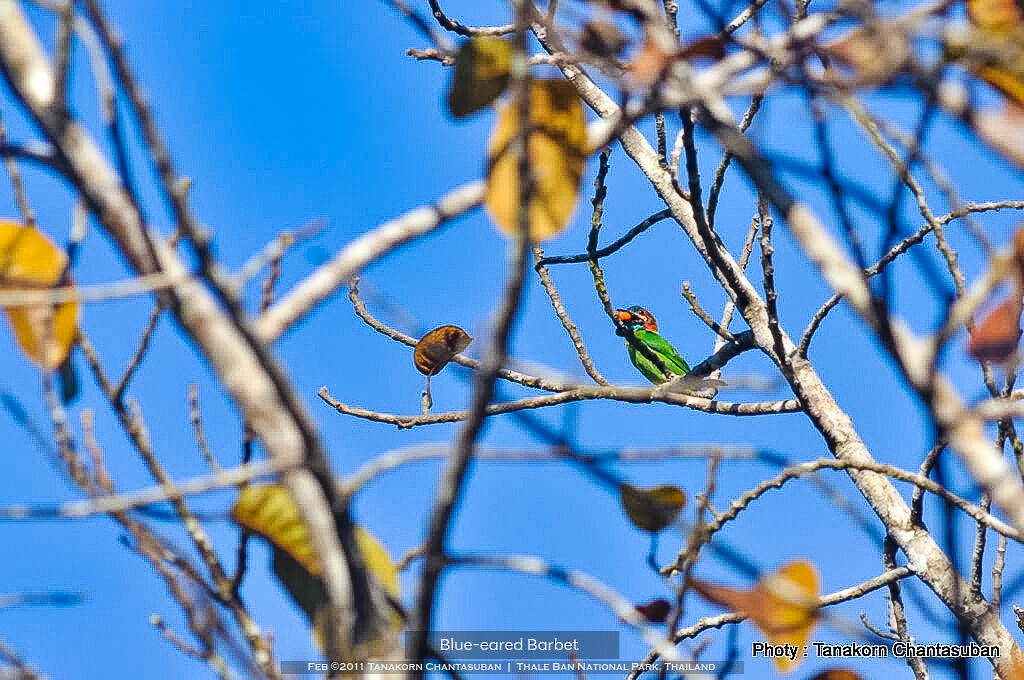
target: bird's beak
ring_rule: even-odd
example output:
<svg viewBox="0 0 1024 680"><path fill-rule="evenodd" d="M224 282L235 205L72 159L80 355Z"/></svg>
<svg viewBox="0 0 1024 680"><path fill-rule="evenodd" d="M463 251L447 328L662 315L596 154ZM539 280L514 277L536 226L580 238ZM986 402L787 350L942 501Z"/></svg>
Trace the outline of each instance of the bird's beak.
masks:
<svg viewBox="0 0 1024 680"><path fill-rule="evenodd" d="M626 310L622 309L616 309L616 317L620 322L627 323L631 321L633 317L632 313Z"/></svg>

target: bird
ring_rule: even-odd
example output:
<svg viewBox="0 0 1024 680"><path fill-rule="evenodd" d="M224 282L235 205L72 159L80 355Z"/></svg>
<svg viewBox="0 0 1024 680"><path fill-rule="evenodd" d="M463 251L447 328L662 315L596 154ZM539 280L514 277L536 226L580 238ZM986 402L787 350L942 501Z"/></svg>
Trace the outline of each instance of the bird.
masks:
<svg viewBox="0 0 1024 680"><path fill-rule="evenodd" d="M616 309L616 318L638 341L651 350L669 372L682 376L690 372L690 367L673 346L659 334L657 322L652 313L642 307L634 305L626 309ZM654 385L665 383L667 379L662 370L627 339L627 348L631 363Z"/></svg>

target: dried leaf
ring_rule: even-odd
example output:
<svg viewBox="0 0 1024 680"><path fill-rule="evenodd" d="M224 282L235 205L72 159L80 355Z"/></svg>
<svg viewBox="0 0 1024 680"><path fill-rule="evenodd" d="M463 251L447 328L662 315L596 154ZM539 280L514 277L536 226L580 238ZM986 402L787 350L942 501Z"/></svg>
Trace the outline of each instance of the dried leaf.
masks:
<svg viewBox="0 0 1024 680"><path fill-rule="evenodd" d="M980 361L999 363L1008 360L1018 346L1021 335L1020 325L1022 308L1020 292L1012 294L989 312L970 334L967 349L969 354Z"/></svg>
<svg viewBox="0 0 1024 680"><path fill-rule="evenodd" d="M581 47L594 55L605 58L610 58L619 56L629 43L629 39L624 35L614 23L600 20L594 20L585 24L579 42Z"/></svg>
<svg viewBox="0 0 1024 680"><path fill-rule="evenodd" d="M667 51L660 46L656 40L647 39L632 60L626 65L626 69L632 73L633 79L638 86L644 87L649 86L658 80L662 73L672 62L676 57L678 53Z"/></svg>
<svg viewBox="0 0 1024 680"><path fill-rule="evenodd" d="M35 228L0 219L0 290L53 287L60 283L67 261L66 255L44 234ZM18 344L34 363L45 369L55 369L65 362L77 338L79 318L79 306L77 302L65 302L55 306L47 304L5 308L5 312L14 332Z"/></svg>
<svg viewBox="0 0 1024 680"><path fill-rule="evenodd" d="M944 46L945 58L954 60L969 72L999 91L1007 100L1016 106L1024 108L1024 25L1016 25L1012 30L979 26L958 27L947 32Z"/></svg>
<svg viewBox="0 0 1024 680"><path fill-rule="evenodd" d="M533 181L533 189L528 209L529 235L532 240L538 241L556 236L566 228L576 208L586 152L586 125L582 105L572 85L563 79L533 80L529 84L531 129L528 136L527 155ZM519 231L520 180L518 160L509 148L519 133L519 106L515 100L501 107L489 145L489 162L485 206L501 232L514 237Z"/></svg>
<svg viewBox="0 0 1024 680"><path fill-rule="evenodd" d="M1005 105L996 109L985 108L976 110L972 122L972 127L981 139L1019 169L1024 170L1024 108L1008 101Z"/></svg>
<svg viewBox="0 0 1024 680"><path fill-rule="evenodd" d="M449 111L457 118L465 117L491 104L505 89L509 81L509 70L511 61L512 47L511 42L496 37L486 36L471 39L462 44L456 56L453 75L447 98Z"/></svg>
<svg viewBox="0 0 1024 680"><path fill-rule="evenodd" d="M852 80L846 84L855 87L862 87L879 85L887 82L901 69L911 55L911 46L905 33L895 30L884 32L877 29L869 30L862 28L852 30L825 45L824 51L842 65L846 66L852 73Z"/></svg>
<svg viewBox="0 0 1024 680"><path fill-rule="evenodd" d="M455 355L463 350L471 343L472 339L463 329L454 325L444 325L430 331L421 338L415 347L414 354L414 362L418 370L422 373L429 376L435 375L447 365Z"/></svg>
<svg viewBox="0 0 1024 680"><path fill-rule="evenodd" d="M661 531L675 521L685 503L685 493L676 486L663 485L647 489L642 489L623 482L619 487L621 504L632 524L642 530L654 533Z"/></svg>
<svg viewBox="0 0 1024 680"><path fill-rule="evenodd" d="M968 15L972 23L981 27L997 31L1011 31L1024 24L1024 0L967 0Z"/></svg>
<svg viewBox="0 0 1024 680"><path fill-rule="evenodd" d="M818 597L820 590L818 574L812 563L805 561L795 561L764 577L750 590L743 590L707 583L691 577L690 583L694 590L706 599L745 615L760 629L769 643L778 645L789 644L802 648L809 638L818 619ZM796 662L786 657L777 657L773 660L780 671L788 671L795 667L802 658L798 654Z"/></svg>
<svg viewBox="0 0 1024 680"><path fill-rule="evenodd" d="M862 680L861 676L852 670L844 669L830 669L820 672L808 680Z"/></svg>
<svg viewBox="0 0 1024 680"><path fill-rule="evenodd" d="M712 59L717 61L722 59L726 56L725 46L725 42L721 36L717 35L707 35L698 38L683 47L678 54L679 57L685 59L692 59L700 57Z"/></svg>
<svg viewBox="0 0 1024 680"><path fill-rule="evenodd" d="M1019 281L1024 281L1024 222L1015 229L1013 241L1013 248L1014 258L1017 269L1017 276Z"/></svg>
<svg viewBox="0 0 1024 680"><path fill-rule="evenodd" d="M636 611L642 615L646 620L652 623L664 623L667 619L668 615L671 610L671 604L663 598L659 598L645 604L635 606Z"/></svg>
<svg viewBox="0 0 1024 680"><path fill-rule="evenodd" d="M1024 107L1024 77L1021 72L1013 72L1000 67L984 66L978 68L976 74L979 78L999 91L1010 101L1020 107Z"/></svg>
<svg viewBox="0 0 1024 680"><path fill-rule="evenodd" d="M596 0L600 3L613 10L625 13L629 15L638 22L644 22L648 17L648 6L643 2L636 0Z"/></svg>
<svg viewBox="0 0 1024 680"><path fill-rule="evenodd" d="M1010 650L1010 658L1007 664L1008 670L1001 672L1000 676L1006 680L1024 680L1024 654L1017 645L1013 645Z"/></svg>

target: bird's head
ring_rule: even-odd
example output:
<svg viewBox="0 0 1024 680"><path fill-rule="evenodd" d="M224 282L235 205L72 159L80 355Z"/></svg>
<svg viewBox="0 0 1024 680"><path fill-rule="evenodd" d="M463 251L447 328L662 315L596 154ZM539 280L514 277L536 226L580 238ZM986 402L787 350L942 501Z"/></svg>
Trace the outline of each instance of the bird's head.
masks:
<svg viewBox="0 0 1024 680"><path fill-rule="evenodd" d="M634 305L626 309L616 309L616 316L618 320L633 331L642 330L657 332L658 328L656 319L650 312L642 307Z"/></svg>

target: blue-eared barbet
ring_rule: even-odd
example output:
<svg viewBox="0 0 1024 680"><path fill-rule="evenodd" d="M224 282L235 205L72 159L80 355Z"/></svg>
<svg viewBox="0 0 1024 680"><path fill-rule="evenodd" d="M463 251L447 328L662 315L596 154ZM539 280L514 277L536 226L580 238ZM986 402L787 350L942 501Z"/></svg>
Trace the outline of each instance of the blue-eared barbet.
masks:
<svg viewBox="0 0 1024 680"><path fill-rule="evenodd" d="M690 370L689 366L672 345L659 334L656 318L649 311L639 306L632 306L628 308L615 310L617 318L625 328L632 332L634 337L655 355L669 372L681 376L686 375ZM627 348L630 359L636 368L652 383L659 384L666 382L667 378L659 367L641 351L627 340Z"/></svg>

